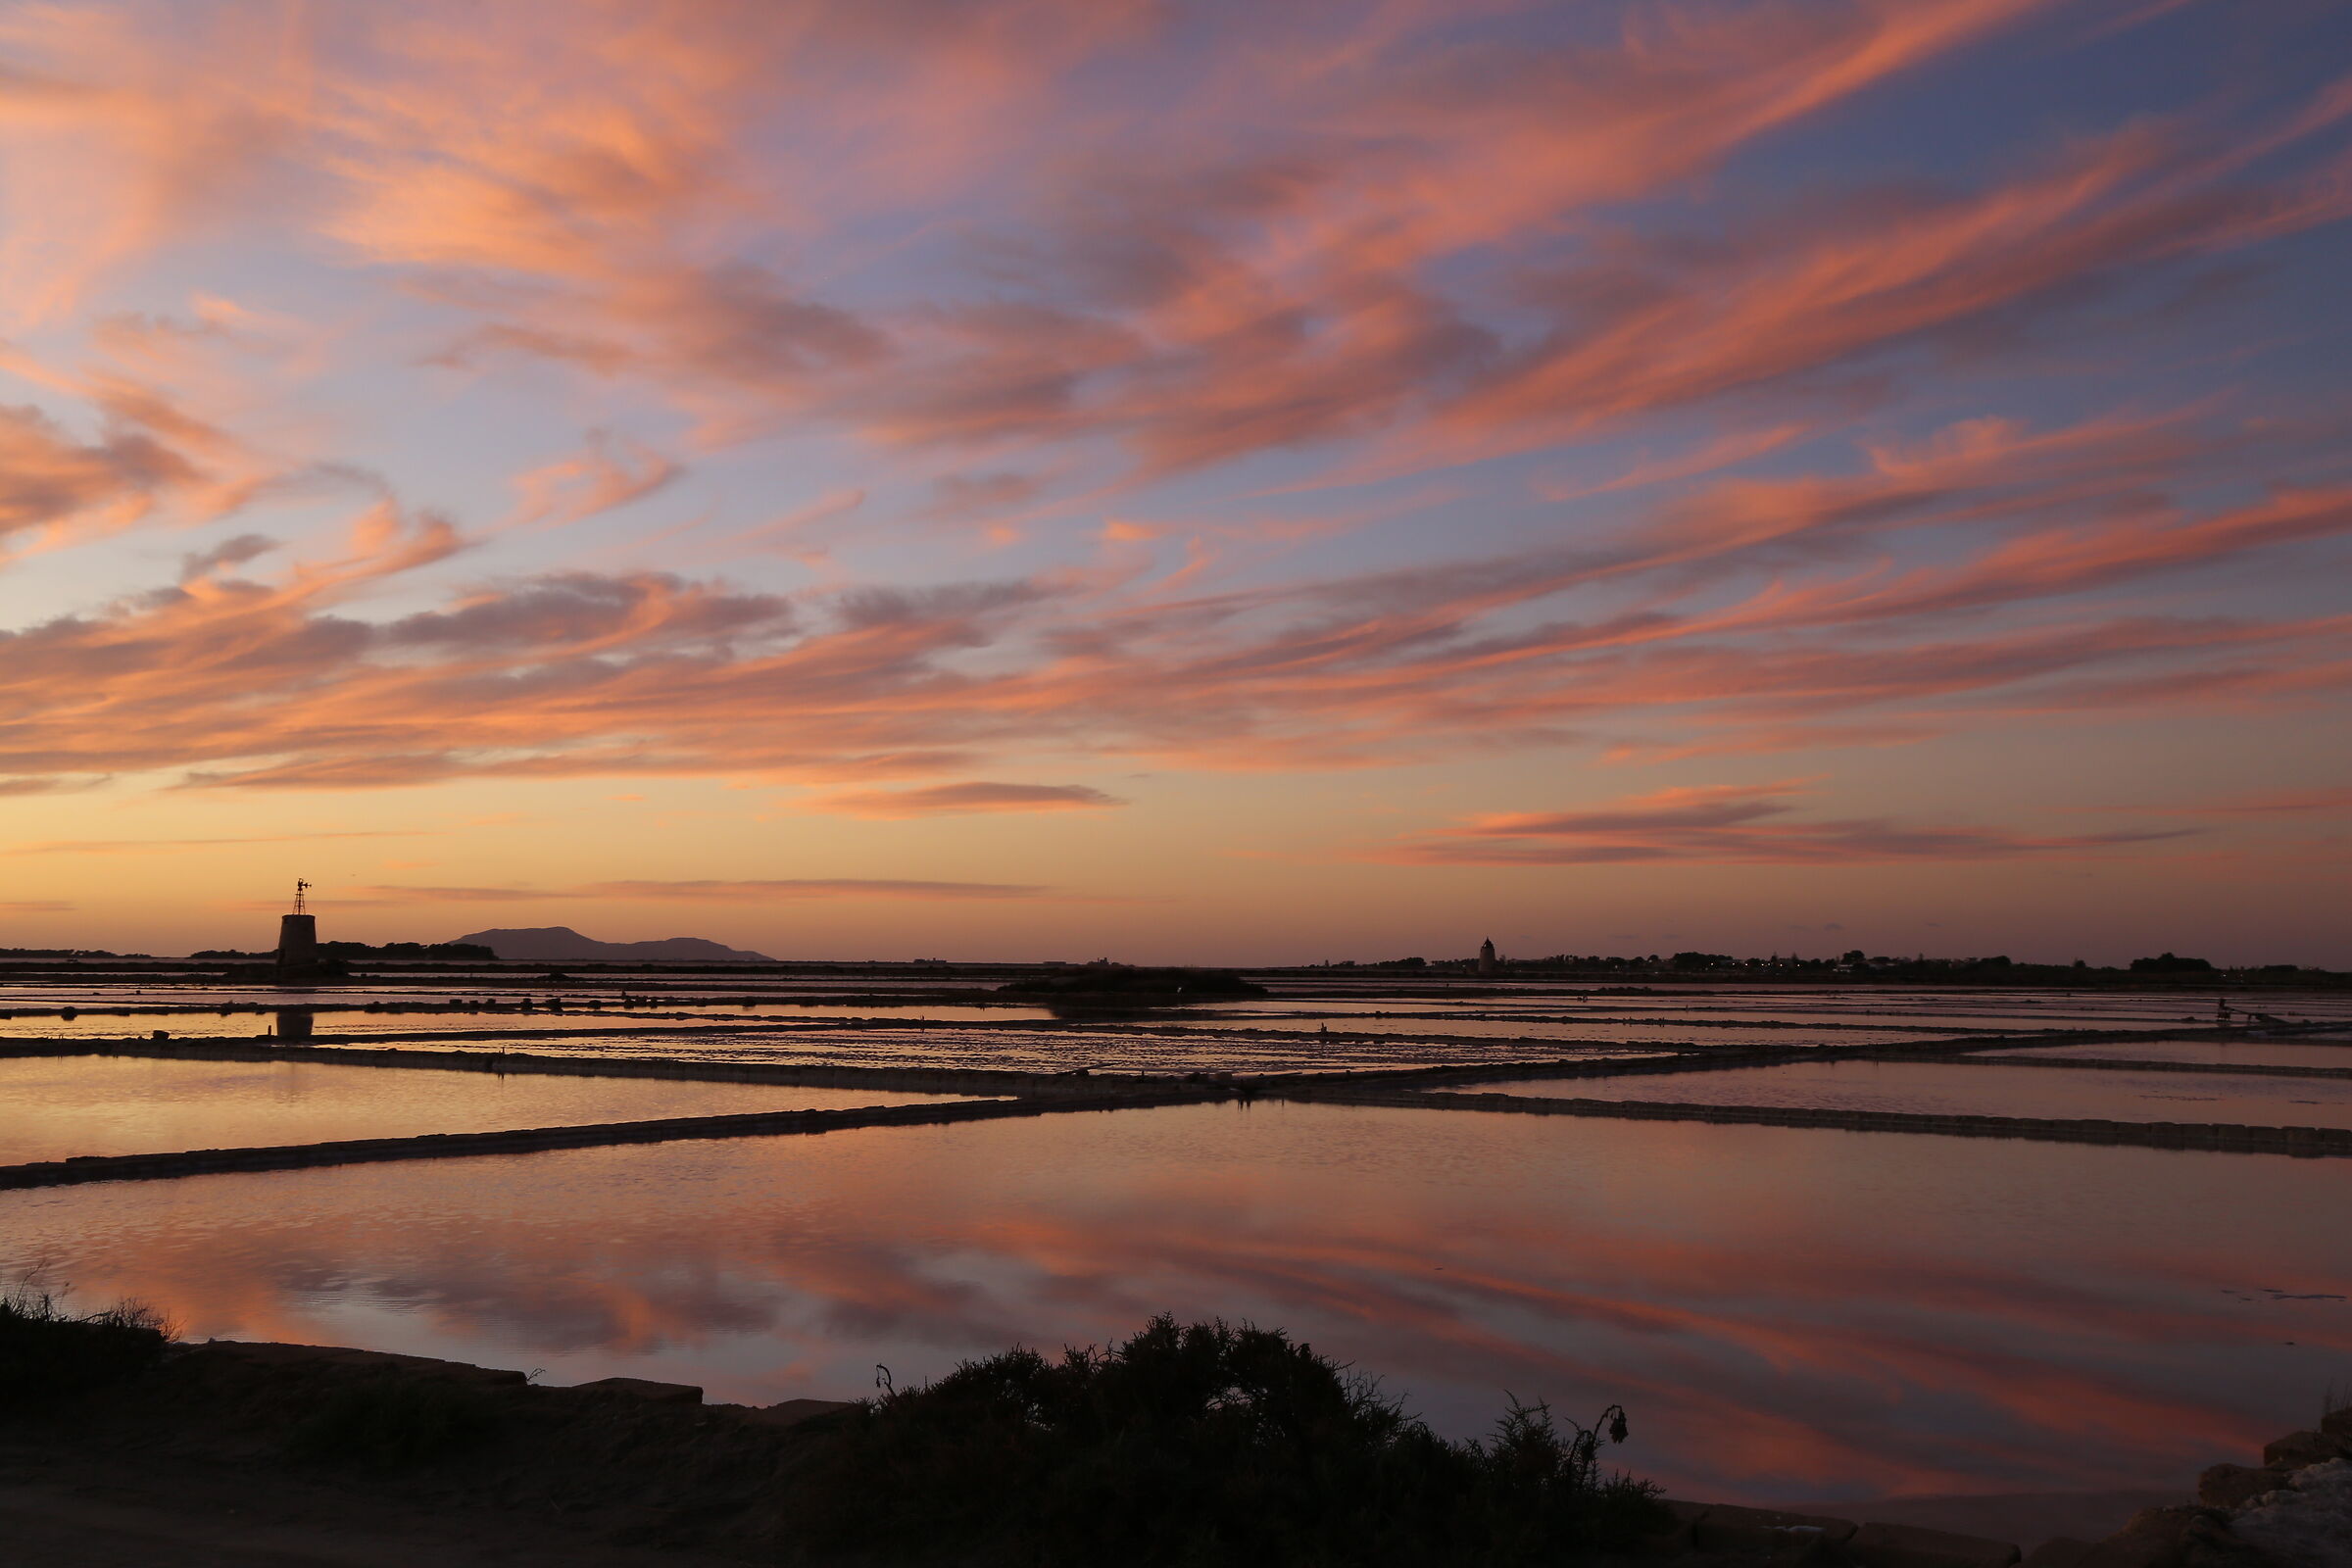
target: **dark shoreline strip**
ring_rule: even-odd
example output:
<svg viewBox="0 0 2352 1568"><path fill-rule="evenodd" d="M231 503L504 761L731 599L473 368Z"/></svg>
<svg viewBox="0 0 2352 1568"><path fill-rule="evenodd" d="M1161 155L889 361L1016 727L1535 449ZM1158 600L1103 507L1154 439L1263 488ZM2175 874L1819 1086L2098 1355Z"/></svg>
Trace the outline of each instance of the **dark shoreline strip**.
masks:
<svg viewBox="0 0 2352 1568"><path fill-rule="evenodd" d="M225 1009L198 1003L110 1005L71 1004L80 1017L269 1016L290 1004L352 1020L398 1019L406 1014L521 1016L566 1021L593 1020L596 1026L564 1031L584 1036L617 1033L858 1029L1018 1030L1044 1032L1135 1032L1315 1038L1330 1036L1405 1040L1513 1038L1548 1040L1548 1036L1495 1037L1430 1031L1414 1034L1403 1031L1278 1027L1287 1021L1279 1012L1264 1015L1264 1023L1218 1023L1221 1014L1195 1015L1195 1019L1138 1017L1139 1009L1105 1008L1098 1018L1079 1008L1050 1018L948 1019L891 1017L891 1007L932 1005L918 1001L867 1004L821 1001L808 1005L871 1005L872 1012L850 1016L792 1016L793 1003L764 1000L755 1004L774 1010L721 1017L711 1009L737 1004L721 998L710 1002L681 1001L666 1009L633 1013L585 1007L541 1007L533 1015L513 1004L468 1008L427 1004L384 1007L327 1003L244 1004ZM1361 1016L1411 1022L1497 1022L1603 1024L1632 1028L1871 1033L1950 1037L1960 1026L1821 1020L1725 1020L1665 1015L1653 1017L1560 1013L1384 1012ZM480 1031L385 1032L368 1038L492 1037L540 1030L520 1020L511 1029L486 1024ZM957 1001L953 1005L1034 1010L1041 1003L1028 999L1011 1001ZM10 1008L0 997L0 1018L54 1016L58 1006ZM2036 1034L2064 1026L2035 1026Z"/></svg>
<svg viewBox="0 0 2352 1568"><path fill-rule="evenodd" d="M1549 1099L1496 1095L1293 1089L1278 1092L1276 1098L1292 1101L1408 1108L1670 1120L2002 1138L2225 1152L2279 1153L2300 1157L2352 1156L2352 1129L2030 1118L1584 1099Z"/></svg>
<svg viewBox="0 0 2352 1568"><path fill-rule="evenodd" d="M2326 1079L2352 1079L2352 1066L2334 1067L2225 1062L2197 1062L2113 1058L2053 1058L2039 1056L1963 1055L1952 1059L1967 1064L2157 1072L2176 1072L2229 1075L2300 1077Z"/></svg>
<svg viewBox="0 0 2352 1568"><path fill-rule="evenodd" d="M998 1100L835 1110L797 1110L561 1127L429 1135L300 1145L71 1158L0 1167L0 1191L91 1183L408 1160L516 1154L617 1145L760 1136L804 1135L864 1128L940 1124L1083 1110L1106 1110L1196 1102L1209 1097L1184 1088L1152 1095L1129 1094L1056 1100Z"/></svg>
<svg viewBox="0 0 2352 1568"><path fill-rule="evenodd" d="M962 1031L1039 1037L1049 1043L1064 1037L1106 1036L1196 1042L1317 1046L1346 1043L1407 1046L1515 1046L1555 1050L1596 1048L1638 1051L1829 1049L1849 1051L1913 1049L1907 1041L1841 1047L1800 1048L1762 1044L1730 1046L1666 1038L1570 1039L1547 1035L1500 1036L1437 1032L1391 1032L1346 1028L1291 1029L1115 1019L928 1020L870 1018L752 1019L736 1022L612 1024L559 1028L519 1021L513 1026L442 1030L372 1030L360 1035L321 1028L312 1037L315 1043L403 1044L558 1038L586 1041L616 1037L759 1037L786 1043L805 1036L920 1033L952 1038ZM97 1039L139 1040L141 1035L101 1036L80 1034L6 1037L6 1044L69 1045ZM2075 1043L2097 1036L2073 1031L2050 1040L2036 1034L1993 1037L2004 1043ZM258 1041L278 1038L270 1034L203 1036L194 1038ZM1628 1024L1634 1020L1605 1019L1592 1022Z"/></svg>

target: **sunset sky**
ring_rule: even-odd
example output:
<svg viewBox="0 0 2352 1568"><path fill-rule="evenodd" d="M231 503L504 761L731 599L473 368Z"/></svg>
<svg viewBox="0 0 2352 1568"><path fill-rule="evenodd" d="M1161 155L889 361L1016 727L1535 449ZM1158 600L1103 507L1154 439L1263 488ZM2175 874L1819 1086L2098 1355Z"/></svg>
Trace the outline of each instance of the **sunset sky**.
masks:
<svg viewBox="0 0 2352 1568"><path fill-rule="evenodd" d="M1283 961L1468 954L1898 951L2116 962L2148 952L2352 966L2352 13L2337 0L406 0L399 4L0 5L0 946L265 947L295 876L315 880L326 935L378 941L560 922L612 940L694 934L788 956Z"/></svg>

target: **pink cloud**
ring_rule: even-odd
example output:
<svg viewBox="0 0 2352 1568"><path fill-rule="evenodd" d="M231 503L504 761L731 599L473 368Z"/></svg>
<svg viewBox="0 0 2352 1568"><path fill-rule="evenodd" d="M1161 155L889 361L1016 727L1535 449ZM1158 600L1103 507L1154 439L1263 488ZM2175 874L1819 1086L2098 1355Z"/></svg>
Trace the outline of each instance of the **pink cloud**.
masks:
<svg viewBox="0 0 2352 1568"><path fill-rule="evenodd" d="M2232 817L2292 817L2352 812L2352 785L2302 790L2266 792L2228 800L2195 803L2172 807L2107 808L2113 809L2158 811L2174 815L2203 815Z"/></svg>
<svg viewBox="0 0 2352 1568"><path fill-rule="evenodd" d="M1646 395L1562 364L1556 343L1511 344L1480 318L1506 302L1459 296L1432 280L1446 263L1488 246L1541 244L1571 214L1670 192L1745 143L2047 9L2048 0L1865 0L1804 18L1777 6L1664 17L1634 8L1619 40L1572 43L1496 7L1506 37L1469 41L1450 7L1412 5L1228 18L1229 46L1198 59L1170 43L1175 18L1157 7L1047 0L964 12L810 2L646 13L613 3L510 9L488 24L471 8L428 5L276 38L267 51L240 25L162 26L141 6L86 18L29 14L13 40L48 72L22 101L27 163L70 172L76 227L44 289L71 299L91 276L249 208L259 188L286 227L323 237L473 321L441 356L455 365L520 353L658 385L719 432L741 433L812 413L896 443L1113 435L1156 471L1428 419L1480 422L1532 398L1594 414L1754 378L1757 352L1716 369L1654 368ZM1027 286L1008 295L983 270L921 298L845 303L764 238L848 230L961 188L990 188L1009 223L980 249L1018 256ZM1083 85L1086 72L1125 73L1137 89L1122 113ZM1838 309L1856 341L1921 323ZM1740 323L1684 334L1688 354L1724 357ZM1621 349L1596 341L1575 357L1623 368Z"/></svg>
<svg viewBox="0 0 2352 1568"><path fill-rule="evenodd" d="M2186 829L2050 836L1964 826L1906 824L1886 819L1786 820L1804 791L1798 783L1677 788L1626 799L1596 809L1498 814L1393 847L1379 857L1403 863L1529 866L1662 861L1725 864L1860 864L1913 860L2077 857L2186 836Z"/></svg>
<svg viewBox="0 0 2352 1568"><path fill-rule="evenodd" d="M315 902L335 906L396 906L593 900L607 902L764 902L823 900L870 900L926 902L1022 900L1054 897L1054 889L1036 885L903 879L818 878L812 879L697 880L618 880L567 887L392 885L365 885L314 895ZM230 907L276 910L281 904L249 901Z"/></svg>
<svg viewBox="0 0 2352 1568"><path fill-rule="evenodd" d="M0 846L0 855L138 856L227 846L298 843L422 836L415 830L332 830L289 833L172 839L53 840L26 841Z"/></svg>
<svg viewBox="0 0 2352 1568"><path fill-rule="evenodd" d="M101 787L108 779L102 776L79 778L69 776L0 778L0 798L22 797L74 793Z"/></svg>
<svg viewBox="0 0 2352 1568"><path fill-rule="evenodd" d="M967 782L911 789L843 792L807 802L806 809L883 820L979 812L1026 812L1103 809L1123 806L1126 802L1089 786Z"/></svg>
<svg viewBox="0 0 2352 1568"><path fill-rule="evenodd" d="M0 410L0 534L40 546L366 488L376 502L332 550L292 529L182 550L181 580L0 633L0 790L168 767L201 788L341 789L472 777L733 773L844 786L833 807L866 816L1107 805L1075 787L897 782L997 773L1024 752L1269 769L1447 760L1587 743L1655 757L1904 741L2032 715L2310 705L2352 682L2352 625L2303 600L2203 592L2244 562L2321 582L2352 518L2338 419L2258 424L2227 398L2033 426L1938 387L1939 430L1887 418L1839 451L1834 433L1882 410L1919 357L1985 351L1994 326L2052 322L2079 291L2314 229L2346 214L2342 84L2258 110L2188 106L1927 182L1744 205L1709 185L1741 150L2055 10L2030 0L1629 8L1611 28L1556 26L1543 7L1256 8L1197 50L1172 11L1149 5L718 4L657 11L600 3L359 13L270 40L147 10L27 12L5 25L25 66L0 115L0 153L60 200L10 233L0 270L50 311L240 214L238 235L397 300L405 345L472 394L527 358L598 427L691 425L651 445L611 434L521 474L514 519L556 524L643 502L724 440L844 432L892 454L869 484L798 473L716 541L638 541L664 569L529 569L452 584L472 534L359 473L235 434L249 389L204 384L185 350L280 330L213 296L176 319L111 318L94 350L141 373L7 362L64 411ZM1561 512L1512 519L1480 482L1301 517L1179 490L1130 508L1137 478L1354 439L1347 479L1615 431L1642 450L1666 413L1690 440L1550 492ZM907 590L827 562L821 589L693 580L682 563L816 550L908 521L1022 529L1002 581L959 582L952 555ZM1287 557L1318 533L1380 528L1380 568ZM1844 852L1971 843L1859 823ZM1039 565L1057 525L1085 538L1083 561ZM1771 815L1741 829L1799 843Z"/></svg>
<svg viewBox="0 0 2352 1568"><path fill-rule="evenodd" d="M672 484L684 471L681 465L641 443L601 431L592 433L585 449L579 454L529 469L514 480L518 495L514 521L518 525L561 526L633 504Z"/></svg>
<svg viewBox="0 0 2352 1568"><path fill-rule="evenodd" d="M2088 596L2126 582L2258 553L2306 548L2343 532L2348 509L2336 490L2294 491L2210 513L2081 525L2062 521L2105 464L2156 484L2198 472L2202 449L2170 422L2105 421L2044 435L1985 425L1917 449L1882 449L1863 475L1722 481L1655 509L1651 524L1516 554L1249 588L1204 589L1195 561L906 590L869 585L779 596L655 572L568 572L464 587L435 607L371 621L352 609L365 596L457 558L466 542L448 521L380 505L359 517L338 556L295 560L269 578L196 574L178 586L0 636L0 770L21 779L187 766L193 785L348 789L453 778L726 772L830 782L971 771L988 758L1042 745L1228 767L1345 765L1623 737L1635 719L1673 727L1654 747L1708 750L1908 739L1998 714L2307 700L2352 681L2352 625L2339 617L2185 616L2105 606ZM1965 543L1961 560L1907 574L1753 585L1754 572L1836 563L1897 531L1946 530ZM1607 583L1628 596L1588 618L1545 602ZM944 795L859 800L865 811L983 804ZM1998 612L2052 601L2066 611L2009 622Z"/></svg>
<svg viewBox="0 0 2352 1568"><path fill-rule="evenodd" d="M1054 890L1036 885L925 880L855 878L813 879L698 880L667 881L630 880L604 882L582 890L582 896L615 900L645 899L689 901L723 900L750 902L838 898L929 901L946 900L1019 900L1051 896Z"/></svg>
<svg viewBox="0 0 2352 1568"><path fill-rule="evenodd" d="M0 408L0 546L8 545L16 533L38 532L54 540L74 529L113 531L144 519L169 495L196 487L200 470L184 456L141 429L123 427L91 444L76 442L36 410Z"/></svg>

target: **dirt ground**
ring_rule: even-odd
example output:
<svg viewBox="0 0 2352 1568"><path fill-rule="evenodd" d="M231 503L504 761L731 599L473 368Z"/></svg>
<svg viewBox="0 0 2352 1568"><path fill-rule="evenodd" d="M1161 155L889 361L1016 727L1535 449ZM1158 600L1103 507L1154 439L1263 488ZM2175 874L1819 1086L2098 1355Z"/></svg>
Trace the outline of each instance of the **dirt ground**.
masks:
<svg viewBox="0 0 2352 1568"><path fill-rule="evenodd" d="M477 1509L424 1507L197 1460L32 1452L8 1445L0 1447L0 1552L12 1568L739 1568L740 1560L691 1552L615 1545L554 1521Z"/></svg>
<svg viewBox="0 0 2352 1568"><path fill-rule="evenodd" d="M622 1380L582 1389L530 1388L519 1374L348 1349L220 1343L183 1348L160 1370L56 1409L0 1419L0 1562L11 1568L706 1568L773 1556L784 1527L766 1507L776 1470L798 1442L797 1423L839 1406L799 1400L765 1410L705 1405L691 1392ZM295 1458L287 1440L305 1416L344 1389L416 1380L470 1387L498 1409L499 1437L484 1446L435 1462L384 1466Z"/></svg>

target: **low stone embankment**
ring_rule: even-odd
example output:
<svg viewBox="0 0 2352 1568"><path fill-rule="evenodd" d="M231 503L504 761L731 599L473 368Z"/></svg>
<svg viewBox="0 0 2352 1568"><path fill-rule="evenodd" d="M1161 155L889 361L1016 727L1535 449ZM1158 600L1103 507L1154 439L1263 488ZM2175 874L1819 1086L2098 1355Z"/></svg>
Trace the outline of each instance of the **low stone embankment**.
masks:
<svg viewBox="0 0 2352 1568"><path fill-rule="evenodd" d="M2053 1058L2022 1054L1965 1055L1951 1059L1959 1063L1990 1066L2021 1066L2036 1068L2211 1075L2269 1076L2336 1079L2352 1078L2352 1066L2314 1066L2236 1062L2207 1062L2115 1058ZM2352 1051L2347 1051L2346 1061L2352 1061Z"/></svg>
<svg viewBox="0 0 2352 1568"><path fill-rule="evenodd" d="M2009 1117L1672 1102L1526 1097L1496 1094L1424 1093L1301 1085L1282 1090L1278 1098L1356 1104L1525 1114L1677 1120L1860 1131L1878 1131L2287 1154L2300 1157L2352 1156L2352 1129Z"/></svg>

